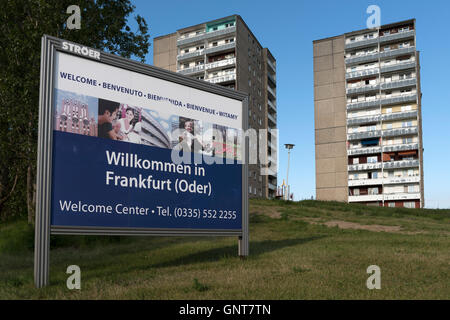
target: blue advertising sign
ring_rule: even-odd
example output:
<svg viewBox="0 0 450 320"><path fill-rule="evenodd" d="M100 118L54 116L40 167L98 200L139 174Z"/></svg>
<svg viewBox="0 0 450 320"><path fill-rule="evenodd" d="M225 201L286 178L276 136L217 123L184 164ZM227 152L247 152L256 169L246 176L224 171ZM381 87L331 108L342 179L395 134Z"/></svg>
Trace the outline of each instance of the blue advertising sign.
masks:
<svg viewBox="0 0 450 320"><path fill-rule="evenodd" d="M55 56L53 100L53 130L51 214L51 225L58 227L131 228L193 230L242 230L243 180L242 147L240 140L243 120L242 100L233 99L103 63L58 51Z"/></svg>

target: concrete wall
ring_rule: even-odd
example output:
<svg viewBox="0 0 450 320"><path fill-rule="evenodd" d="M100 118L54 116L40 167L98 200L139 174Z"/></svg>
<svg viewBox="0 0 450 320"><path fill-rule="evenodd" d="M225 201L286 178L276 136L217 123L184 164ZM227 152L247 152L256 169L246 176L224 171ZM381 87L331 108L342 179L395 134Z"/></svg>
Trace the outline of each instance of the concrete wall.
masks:
<svg viewBox="0 0 450 320"><path fill-rule="evenodd" d="M323 200L348 201L348 184L346 138L346 103L345 80L344 49L344 36L341 36L313 42L314 64L314 96L315 118L315 147L316 169L316 199Z"/></svg>
<svg viewBox="0 0 450 320"><path fill-rule="evenodd" d="M177 60L176 58L178 53L177 50L177 33L173 33L168 35L154 39L153 46L153 62L154 66L158 67L175 72L176 72L177 68Z"/></svg>

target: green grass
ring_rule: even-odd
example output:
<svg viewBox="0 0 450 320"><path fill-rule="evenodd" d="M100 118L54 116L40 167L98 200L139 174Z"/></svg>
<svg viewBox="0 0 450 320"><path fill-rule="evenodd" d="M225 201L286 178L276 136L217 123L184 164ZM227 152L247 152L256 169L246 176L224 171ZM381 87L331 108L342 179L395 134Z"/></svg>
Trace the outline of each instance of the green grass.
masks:
<svg viewBox="0 0 450 320"><path fill-rule="evenodd" d="M33 282L33 230L23 221L0 225L0 299L446 299L450 297L449 274L450 252L450 210L376 208L332 202L309 201L295 202L252 200L250 204L250 256L244 260L237 257L237 238L215 237L134 237L55 236L51 238L50 273L50 285L43 289L35 289ZM328 227L322 223L338 220L366 225L399 226L400 232L382 232ZM81 290L67 290L65 268L74 264L81 267ZM381 290L368 290L365 284L368 276L366 268L374 263L381 268Z"/></svg>

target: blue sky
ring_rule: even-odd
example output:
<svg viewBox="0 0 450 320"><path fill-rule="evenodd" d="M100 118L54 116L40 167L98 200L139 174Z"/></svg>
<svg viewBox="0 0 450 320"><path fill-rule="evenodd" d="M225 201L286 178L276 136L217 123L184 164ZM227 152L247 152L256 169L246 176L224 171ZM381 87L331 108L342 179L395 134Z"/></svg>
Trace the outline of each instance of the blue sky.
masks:
<svg viewBox="0 0 450 320"><path fill-rule="evenodd" d="M238 13L244 20L263 46L268 47L277 60L277 104L280 151L279 156L279 171L278 178L280 182L286 177L287 153L283 146L284 143L292 143L296 145L291 154L291 163L289 177L291 188L297 200L315 196L313 57L312 41L315 40L365 28L368 15L365 10L370 4L378 5L381 9L381 25L408 19L415 18L417 25L417 48L421 53L422 116L423 120L425 197L426 207L450 208L450 190L448 182L450 178L450 86L447 80L450 75L450 37L448 31L448 22L450 18L450 1L445 0L425 1L373 1L353 0L281 1L249 0L205 1L201 0L181 1L170 0L162 1L143 1L132 1L136 8L136 12L145 18L149 25L151 38L173 32L177 29ZM145 63L153 64L153 46Z"/></svg>

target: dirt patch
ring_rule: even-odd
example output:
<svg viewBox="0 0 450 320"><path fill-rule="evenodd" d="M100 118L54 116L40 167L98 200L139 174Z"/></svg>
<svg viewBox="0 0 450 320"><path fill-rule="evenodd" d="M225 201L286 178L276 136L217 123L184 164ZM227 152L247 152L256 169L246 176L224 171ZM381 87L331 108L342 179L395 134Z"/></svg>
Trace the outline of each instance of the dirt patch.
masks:
<svg viewBox="0 0 450 320"><path fill-rule="evenodd" d="M250 211L250 214L261 214L269 216L269 217L278 219L281 218L281 214L277 209L276 207L266 206L252 206L249 211Z"/></svg>
<svg viewBox="0 0 450 320"><path fill-rule="evenodd" d="M337 227L341 229L345 229L366 230L376 232L386 232L408 234L415 234L424 233L419 231L417 232L406 231L402 231L402 227L400 226L374 225L376 224L370 225L363 225L358 223L339 220L333 220L324 222L317 218L302 218L301 220L308 222L312 224L318 224L325 225L329 227Z"/></svg>

